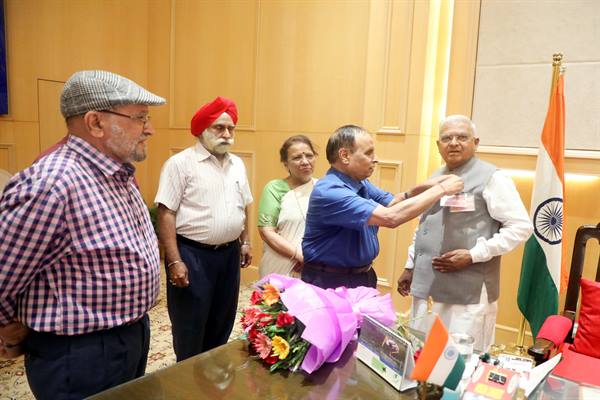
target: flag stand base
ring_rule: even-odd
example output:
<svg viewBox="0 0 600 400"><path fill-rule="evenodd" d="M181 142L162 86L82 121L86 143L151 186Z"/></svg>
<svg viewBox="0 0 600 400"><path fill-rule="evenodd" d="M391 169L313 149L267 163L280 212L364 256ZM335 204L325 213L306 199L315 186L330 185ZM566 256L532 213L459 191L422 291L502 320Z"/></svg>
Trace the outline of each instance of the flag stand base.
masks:
<svg viewBox="0 0 600 400"><path fill-rule="evenodd" d="M515 344L511 343L510 345L506 346L504 350L500 353L504 354L508 354L512 356L515 356L525 358L534 359L527 352L526 348L517 344Z"/></svg>
<svg viewBox="0 0 600 400"><path fill-rule="evenodd" d="M500 345L494 345L490 350L490 355L497 357L501 354L507 354L513 356L517 356L523 358L527 358L533 360L533 358L528 353L525 347L510 343L508 346Z"/></svg>
<svg viewBox="0 0 600 400"><path fill-rule="evenodd" d="M500 354L506 354L511 356L515 356L521 358L529 359L533 361L535 359L527 353L527 349L524 345L525 339L525 319L523 316L521 319L516 343L512 343L507 346L503 344L497 345L492 345L489 350L489 354L497 358Z"/></svg>

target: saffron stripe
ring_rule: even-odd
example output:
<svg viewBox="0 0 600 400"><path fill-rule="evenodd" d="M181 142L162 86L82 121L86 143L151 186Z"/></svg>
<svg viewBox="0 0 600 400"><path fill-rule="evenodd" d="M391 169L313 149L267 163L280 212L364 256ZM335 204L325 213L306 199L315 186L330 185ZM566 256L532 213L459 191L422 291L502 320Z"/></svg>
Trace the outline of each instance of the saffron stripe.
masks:
<svg viewBox="0 0 600 400"><path fill-rule="evenodd" d="M558 79L552 93L548 110L541 136L541 140L544 147L548 153L563 185L564 185L564 136L565 118L564 95L564 79L562 75Z"/></svg>
<svg viewBox="0 0 600 400"><path fill-rule="evenodd" d="M415 380L426 381L429 377L439 359L442 355L449 338L448 334L441 321L439 318L436 318L424 345L423 349L416 364L412 374L411 379Z"/></svg>

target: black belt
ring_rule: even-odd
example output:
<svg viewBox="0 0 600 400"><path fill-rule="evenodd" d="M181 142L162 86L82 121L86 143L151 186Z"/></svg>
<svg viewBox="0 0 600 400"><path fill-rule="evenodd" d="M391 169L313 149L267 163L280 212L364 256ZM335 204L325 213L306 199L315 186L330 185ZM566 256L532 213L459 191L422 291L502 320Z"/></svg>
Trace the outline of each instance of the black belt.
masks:
<svg viewBox="0 0 600 400"><path fill-rule="evenodd" d="M372 268L372 263L366 265L355 267L338 267L328 266L324 264L318 263L307 263L302 267L306 269L306 268L321 272L331 273L346 274L357 274L367 272Z"/></svg>
<svg viewBox="0 0 600 400"><path fill-rule="evenodd" d="M229 246L239 242L238 238L233 241L215 245L213 244L206 244L192 240L181 235L177 234L177 240L187 245L198 248L208 250L213 250L213 251L226 248Z"/></svg>

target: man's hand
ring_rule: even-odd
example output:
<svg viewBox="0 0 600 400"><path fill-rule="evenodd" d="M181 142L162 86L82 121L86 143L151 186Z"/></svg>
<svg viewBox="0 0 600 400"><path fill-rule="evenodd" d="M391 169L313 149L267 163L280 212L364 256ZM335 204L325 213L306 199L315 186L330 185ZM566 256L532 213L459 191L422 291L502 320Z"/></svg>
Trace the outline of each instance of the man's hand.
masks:
<svg viewBox="0 0 600 400"><path fill-rule="evenodd" d="M17 344L22 342L25 338L29 332L29 328L20 322L14 321L0 328L0 337L5 343L12 344Z"/></svg>
<svg viewBox="0 0 600 400"><path fill-rule="evenodd" d="M241 246L240 257L240 268L244 268L248 267L251 263L252 259L251 246L246 243Z"/></svg>
<svg viewBox="0 0 600 400"><path fill-rule="evenodd" d="M445 273L458 271L472 264L472 259L469 250L463 249L458 249L447 252L439 257L434 257L432 260L432 265L435 270Z"/></svg>
<svg viewBox="0 0 600 400"><path fill-rule="evenodd" d="M29 328L24 325L20 322L14 321L3 327L0 327L0 358L15 358L24 353L21 344L25 339L29 332Z"/></svg>
<svg viewBox="0 0 600 400"><path fill-rule="evenodd" d="M406 296L409 295L413 277L413 269L405 269L399 278L397 283L398 285L397 290L402 296Z"/></svg>
<svg viewBox="0 0 600 400"><path fill-rule="evenodd" d="M444 180L436 183L442 187L446 195L452 195L458 193L462 191L464 187L464 183L462 179L455 175L445 175L446 178Z"/></svg>
<svg viewBox="0 0 600 400"><path fill-rule="evenodd" d="M297 273L301 273L303 268L304 263L302 262L296 262L291 270Z"/></svg>
<svg viewBox="0 0 600 400"><path fill-rule="evenodd" d="M177 287L184 288L189 286L188 269L184 262L181 261L174 264L167 268L169 282L173 285Z"/></svg>
<svg viewBox="0 0 600 400"><path fill-rule="evenodd" d="M432 177L421 183L415 186L407 192L409 198L418 195L423 192L446 180L453 175L439 175L441 176Z"/></svg>
<svg viewBox="0 0 600 400"><path fill-rule="evenodd" d="M11 359L16 358L23 354L25 353L21 344L15 345L8 345L9 347L0 339L0 359Z"/></svg>

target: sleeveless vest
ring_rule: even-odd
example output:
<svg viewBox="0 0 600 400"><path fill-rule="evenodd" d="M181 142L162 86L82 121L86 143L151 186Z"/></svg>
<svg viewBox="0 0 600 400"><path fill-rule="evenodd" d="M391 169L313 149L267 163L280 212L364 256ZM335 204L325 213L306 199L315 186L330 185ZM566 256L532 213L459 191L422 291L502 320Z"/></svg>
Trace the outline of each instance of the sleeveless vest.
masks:
<svg viewBox="0 0 600 400"><path fill-rule="evenodd" d="M472 249L480 236L487 240L499 231L500 223L489 215L486 202L482 195L485 188L497 168L493 165L474 157L457 169L450 171L445 167L435 172L433 176L451 173L460 176L464 181L464 193L469 193L474 196L475 211L450 213L450 207L441 207L439 201L422 215L415 241L415 262L411 292L413 296L426 299L430 296L437 302L453 304L479 304L483 282L485 283L489 302L497 300L499 296L500 256L485 262L473 264L457 272L442 273L433 269L431 263L432 258L456 249Z"/></svg>

